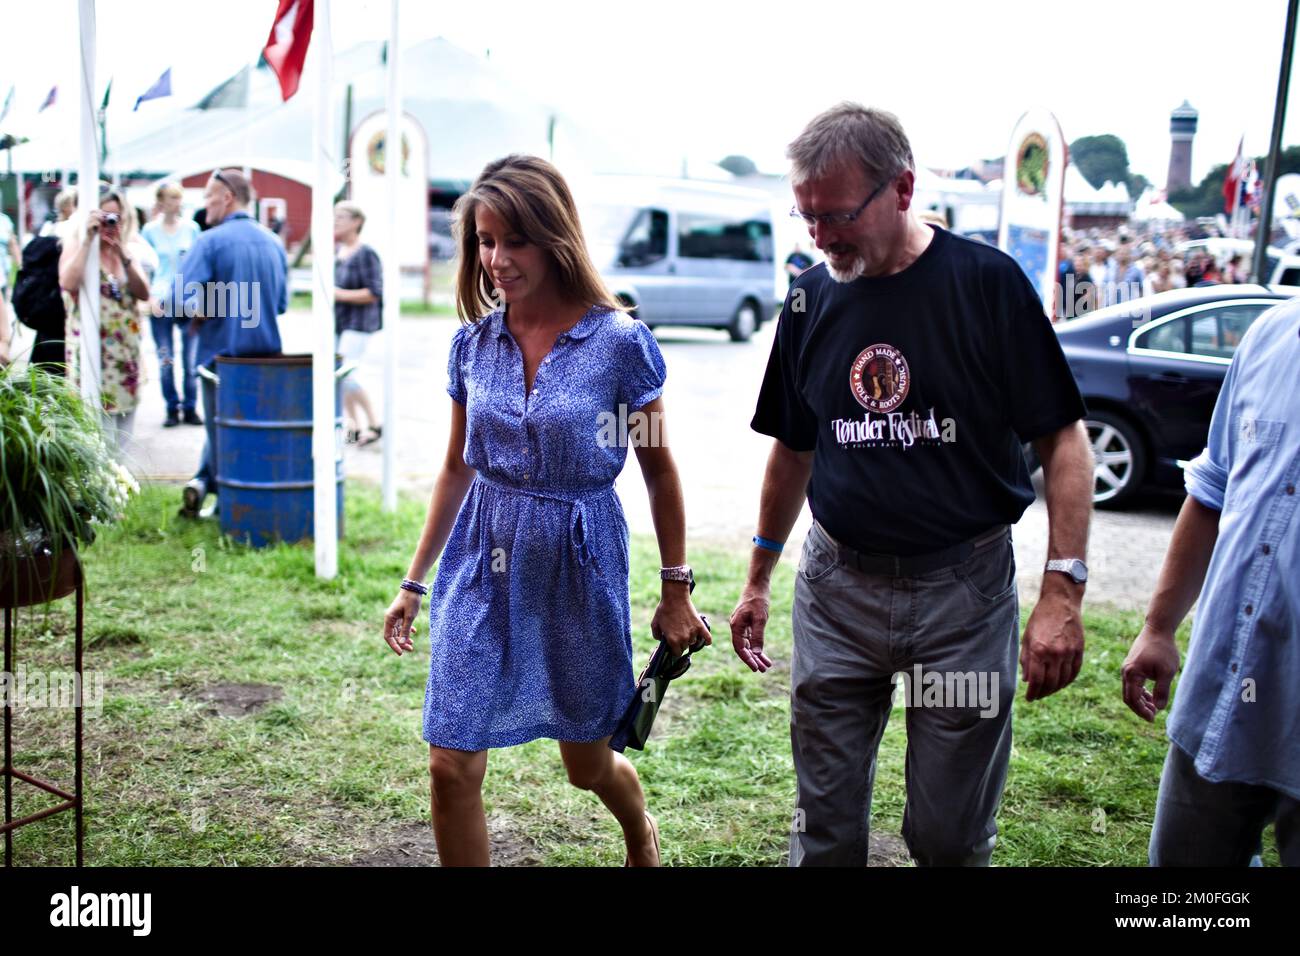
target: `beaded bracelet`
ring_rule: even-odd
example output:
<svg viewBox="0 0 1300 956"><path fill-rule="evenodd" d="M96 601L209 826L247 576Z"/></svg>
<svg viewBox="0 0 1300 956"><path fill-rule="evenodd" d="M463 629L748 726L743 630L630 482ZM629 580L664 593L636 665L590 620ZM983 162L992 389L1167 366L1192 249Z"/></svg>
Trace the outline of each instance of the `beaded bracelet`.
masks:
<svg viewBox="0 0 1300 956"><path fill-rule="evenodd" d="M401 589L407 590L418 594L422 596L427 595L429 590L428 586L410 579L404 579L400 584Z"/></svg>

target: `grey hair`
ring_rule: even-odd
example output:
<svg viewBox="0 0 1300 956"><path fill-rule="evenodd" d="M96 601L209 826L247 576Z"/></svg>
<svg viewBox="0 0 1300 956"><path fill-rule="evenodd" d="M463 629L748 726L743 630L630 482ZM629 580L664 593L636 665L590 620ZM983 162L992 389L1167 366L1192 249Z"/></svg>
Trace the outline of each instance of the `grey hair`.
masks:
<svg viewBox="0 0 1300 956"><path fill-rule="evenodd" d="M905 169L916 170L909 141L897 117L888 112L845 100L815 117L787 148L787 156L792 162L790 178L793 185L800 185L809 180L822 178L842 164L857 162L863 170L869 182L878 183L898 175Z"/></svg>

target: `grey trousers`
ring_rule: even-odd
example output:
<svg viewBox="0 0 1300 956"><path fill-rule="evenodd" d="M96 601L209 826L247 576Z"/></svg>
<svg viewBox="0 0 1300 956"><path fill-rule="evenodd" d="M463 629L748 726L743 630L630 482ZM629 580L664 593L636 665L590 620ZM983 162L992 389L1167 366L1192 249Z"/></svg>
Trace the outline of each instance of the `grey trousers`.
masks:
<svg viewBox="0 0 1300 956"><path fill-rule="evenodd" d="M1209 866L1218 867L1259 865L1263 829L1272 821L1279 858L1283 866L1300 866L1300 801L1270 787L1231 781L1212 782L1197 774L1193 760L1179 746L1171 742L1161 777L1154 824L1149 846L1149 861L1151 866Z"/></svg>
<svg viewBox="0 0 1300 956"><path fill-rule="evenodd" d="M865 866L868 855L871 804L878 747L897 691L906 706L906 803L902 833L911 855L919 865L988 865L997 834L995 818L1007 772L1011 743L1011 709L1016 687L1019 637L1018 599L1010 531L981 543L969 560L915 577L866 574L847 564L839 546L815 522L804 543L794 593L791 692L791 734L797 789L790 843L790 865Z"/></svg>

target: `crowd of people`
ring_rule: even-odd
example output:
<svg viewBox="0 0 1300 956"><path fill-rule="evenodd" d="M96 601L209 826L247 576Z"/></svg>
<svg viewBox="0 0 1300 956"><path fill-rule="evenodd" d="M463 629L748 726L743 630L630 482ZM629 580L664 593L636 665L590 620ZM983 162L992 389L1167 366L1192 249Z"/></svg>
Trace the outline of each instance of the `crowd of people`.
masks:
<svg viewBox="0 0 1300 956"><path fill-rule="evenodd" d="M1213 233L1198 226L1151 227L1134 224L1104 228L1096 227L1077 231L1064 229L1058 252L1058 289L1055 306L1056 320L1076 318L1102 307L1176 289L1217 284L1250 282L1252 264L1247 253L1234 253L1221 262L1202 248L1183 253L1178 247L1187 240L1212 237Z"/></svg>
<svg viewBox="0 0 1300 956"><path fill-rule="evenodd" d="M251 184L239 169L216 170L206 186L203 205L192 218L183 213L184 191L177 182L165 182L156 187L153 208L146 214L129 203L123 190L107 182L99 183L96 206L79 213L77 189L65 189L55 198L54 213L22 251L0 224L0 267L11 257L24 263L21 320L37 333L27 362L66 377L79 388L81 375L82 290L91 242L98 236L101 417L110 446L130 468L130 443L146 379L144 356L146 324L156 353L164 413L158 427L205 426L206 443L199 469L184 496L183 515L196 516L206 494L216 492L215 389L200 388L199 367L212 368L217 356L275 355L281 350L277 319L288 307L288 264L280 234L254 221L248 210L253 198ZM365 212L353 202L339 202L335 217L335 327L337 347L348 361L361 361L369 337L382 326L382 265L374 249L360 241ZM203 314L211 303L201 290L208 283L245 282L263 296L256 324L228 314ZM355 374L342 383L349 441L362 445L379 441L383 428ZM8 290L0 287L0 363L8 363L12 335Z"/></svg>

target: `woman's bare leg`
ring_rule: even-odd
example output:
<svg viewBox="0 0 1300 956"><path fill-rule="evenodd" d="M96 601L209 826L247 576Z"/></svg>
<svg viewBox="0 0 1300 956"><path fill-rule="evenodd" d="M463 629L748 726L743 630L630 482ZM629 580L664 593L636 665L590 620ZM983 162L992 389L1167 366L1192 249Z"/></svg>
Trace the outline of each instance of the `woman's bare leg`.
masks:
<svg viewBox="0 0 1300 956"><path fill-rule="evenodd" d="M487 762L487 750L470 752L436 747L430 745L431 816L440 863L444 866L489 866L489 843L481 790Z"/></svg>
<svg viewBox="0 0 1300 956"><path fill-rule="evenodd" d="M362 388L358 387L351 393L354 401L354 408L359 407L364 413L367 423L367 428L374 429L380 420L375 413L368 393ZM360 418L354 415L354 419L360 428Z"/></svg>
<svg viewBox="0 0 1300 956"><path fill-rule="evenodd" d="M657 866L658 860L650 827L645 815L645 798L634 766L622 755L608 748L609 736L594 742L559 742L560 750L571 783L578 788L594 792L611 812L622 828L628 853L634 866Z"/></svg>
<svg viewBox="0 0 1300 956"><path fill-rule="evenodd" d="M360 431L362 427L360 416L358 412L359 406L355 390L347 389L343 392L342 400L345 420L345 426L350 431L354 430Z"/></svg>

